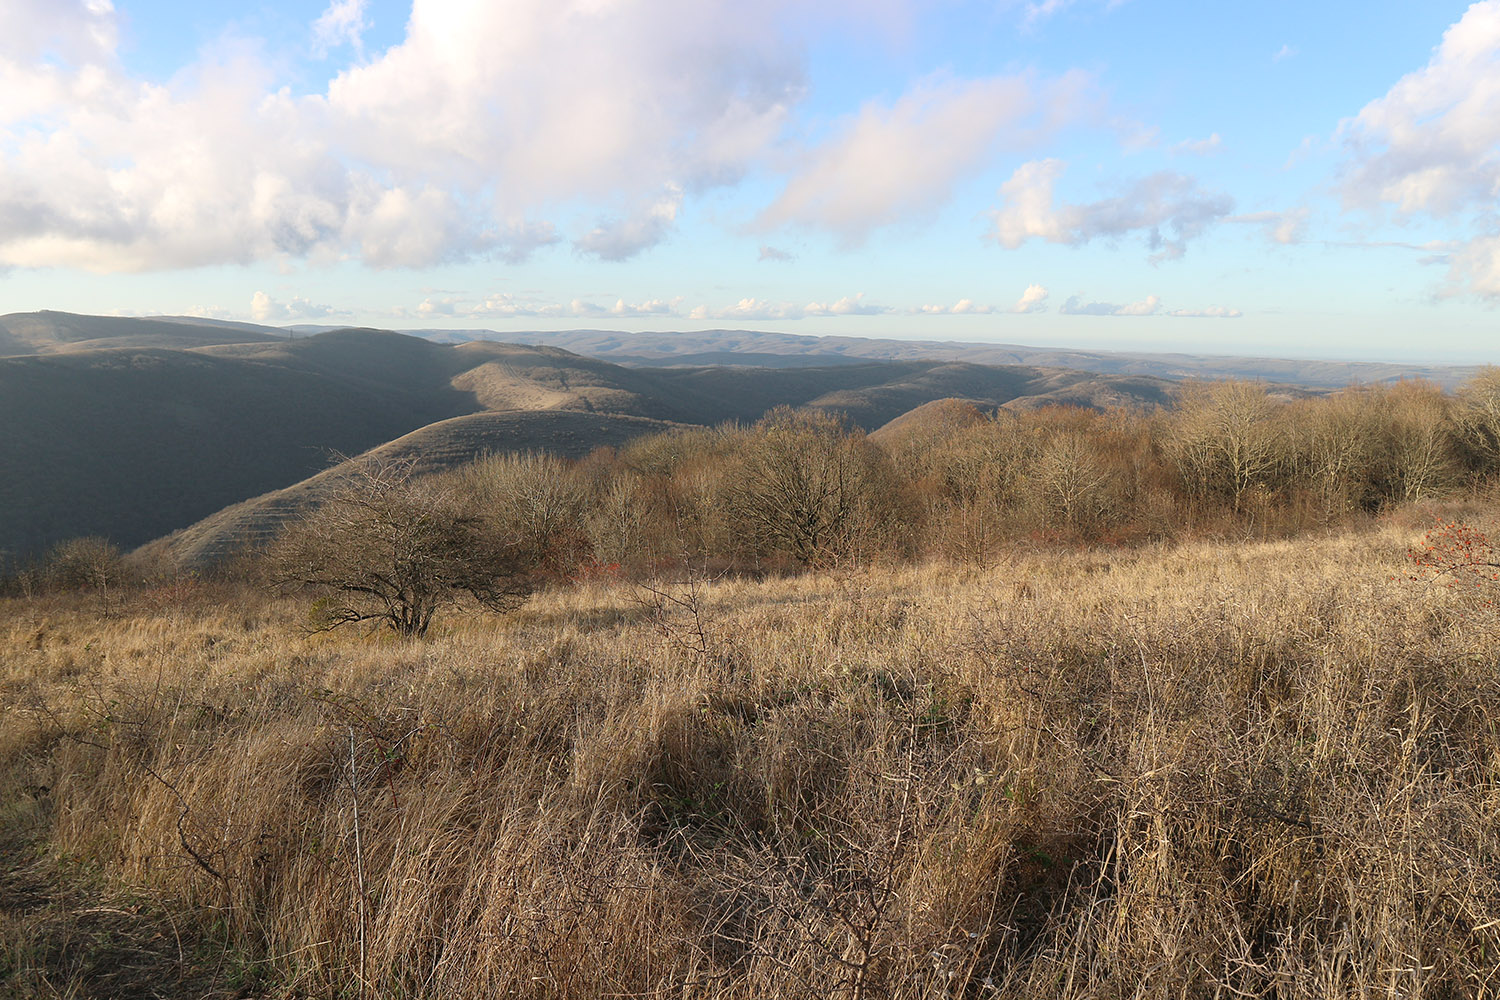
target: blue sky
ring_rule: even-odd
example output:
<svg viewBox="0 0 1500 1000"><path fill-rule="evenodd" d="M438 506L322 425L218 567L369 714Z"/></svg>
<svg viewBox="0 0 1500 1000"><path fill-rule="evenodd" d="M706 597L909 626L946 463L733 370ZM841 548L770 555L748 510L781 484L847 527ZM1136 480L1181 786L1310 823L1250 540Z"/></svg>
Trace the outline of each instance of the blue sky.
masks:
<svg viewBox="0 0 1500 1000"><path fill-rule="evenodd" d="M0 22L0 313L38 309L415 328L771 329L789 332L1306 356L1500 362L1494 311L1500 292L1500 1L1212 4L1117 0L415 0L212 1L5 0Z"/></svg>

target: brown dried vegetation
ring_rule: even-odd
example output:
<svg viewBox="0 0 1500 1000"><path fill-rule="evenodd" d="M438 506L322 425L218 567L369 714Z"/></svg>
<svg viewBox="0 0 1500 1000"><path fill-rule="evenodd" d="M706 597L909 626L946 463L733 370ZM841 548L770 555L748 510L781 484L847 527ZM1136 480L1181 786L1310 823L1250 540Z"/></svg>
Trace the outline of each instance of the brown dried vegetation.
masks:
<svg viewBox="0 0 1500 1000"><path fill-rule="evenodd" d="M1415 582L1408 557L1436 508L1394 507L1392 491L1470 488L1484 469L1451 399L1404 388L1345 397L1346 411L1257 402L1241 424L1278 442L1276 462L1243 462L1199 448L1189 476L1162 441L1192 441L1176 414L1150 416L1061 410L987 418L956 406L882 441L783 413L761 425L662 437L578 464L498 458L429 485L478 503L552 581L507 617L459 604L416 643L388 631L309 633L305 598L271 596L246 584L169 580L156 586L8 598L0 608L0 813L13 836L0 877L0 996L129 996L119 965L157 969L152 988L165 996L885 998L1492 997L1500 990L1500 617L1486 590ZM792 537L735 518L773 516L796 484L863 521L805 560ZM55 945L102 908L116 914L93 961ZM1441 508L1449 520L1484 524L1494 503L1470 498ZM1422 458L1421 426L1443 407L1441 462ZM770 484L778 504L747 507L747 491ZM861 485L846 508L828 486ZM1117 534L1135 545L1076 545Z"/></svg>
<svg viewBox="0 0 1500 1000"><path fill-rule="evenodd" d="M6 606L1 749L7 815L26 816L51 865L80 858L155 901L200 938L219 928L225 949L184 970L194 984L223 957L259 993L288 996L575 997L666 994L695 997L1492 996L1500 980L1500 689L1492 614L1468 592L1394 581L1416 527L1393 524L1314 540L1093 552L1015 551L986 567L947 565L657 586L678 600L652 602L630 584L546 590L508 619L458 614L439 621L425 644L295 629L296 608L247 593L190 587L133 594L104 621L91 597L15 600ZM38 916L6 915L4 968L19 995L68 995L37 941Z"/></svg>

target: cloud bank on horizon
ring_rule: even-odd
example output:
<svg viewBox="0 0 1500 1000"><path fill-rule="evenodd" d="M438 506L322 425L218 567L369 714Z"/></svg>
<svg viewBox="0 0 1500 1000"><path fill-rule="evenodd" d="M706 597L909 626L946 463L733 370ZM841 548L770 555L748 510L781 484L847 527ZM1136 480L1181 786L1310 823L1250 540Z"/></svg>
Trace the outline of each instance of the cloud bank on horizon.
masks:
<svg viewBox="0 0 1500 1000"><path fill-rule="evenodd" d="M1380 286L1404 309L1448 310L1466 330L1500 297L1500 0L1432 5L1419 16L1388 0L1356 7L1388 45L1346 35L1337 5L1270 4L1253 25L1198 6L1093 0L1030 2L795 0L335 0L311 12L287 1L269 25L241 19L195 35L125 0L10 0L0 8L0 270L0 302L13 302L17 273L119 292L126 275L159 290L168 277L213 270L214 289L251 288L233 309L163 301L161 311L212 311L276 322L352 315L518 319L600 316L753 322L954 317L941 322L1077 322L1066 317L1227 317L1391 310L1365 300ZM1213 60L1146 43L1168 26L1218 37ZM378 286L409 288L407 302L369 306Z"/></svg>

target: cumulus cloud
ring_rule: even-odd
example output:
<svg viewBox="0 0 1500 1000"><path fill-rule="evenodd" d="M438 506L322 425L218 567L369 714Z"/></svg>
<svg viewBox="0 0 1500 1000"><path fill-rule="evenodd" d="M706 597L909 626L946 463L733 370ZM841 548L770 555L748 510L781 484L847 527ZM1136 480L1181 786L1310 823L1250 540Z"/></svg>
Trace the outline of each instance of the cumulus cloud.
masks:
<svg viewBox="0 0 1500 1000"><path fill-rule="evenodd" d="M567 303L549 302L517 296L510 293L496 293L481 301L475 302L452 297L437 299L427 298L415 308L415 314L422 318L448 317L477 318L599 318L668 317L677 315L681 299L670 300L653 299L631 304L622 298L611 305L603 305L576 297Z"/></svg>
<svg viewBox="0 0 1500 1000"><path fill-rule="evenodd" d="M256 291L252 297L250 311L256 321L264 323L284 322L331 317L347 314L331 306L317 304L303 297L293 297L289 302L279 302L263 291Z"/></svg>
<svg viewBox="0 0 1500 1000"><path fill-rule="evenodd" d="M1448 283L1440 293L1444 295L1472 294L1491 301L1500 301L1500 236L1480 236L1466 242L1444 257L1435 258L1433 262L1444 261L1449 265Z"/></svg>
<svg viewBox="0 0 1500 1000"><path fill-rule="evenodd" d="M892 311L887 307L864 303L864 293L825 303L814 302L803 305L785 302L774 302L753 298L745 298L731 306L719 308L699 306L691 310L688 317L699 320L795 320L812 317L865 316L885 314Z"/></svg>
<svg viewBox="0 0 1500 1000"><path fill-rule="evenodd" d="M1077 0L1025 0L1023 22L1029 28L1076 5ZM1107 11L1111 11L1129 1L1127 0L1105 0L1101 5Z"/></svg>
<svg viewBox="0 0 1500 1000"><path fill-rule="evenodd" d="M517 258L554 240L557 213L584 205L646 205L645 210L601 222L578 241L583 251L618 260L666 236L676 213L660 210L662 191L695 191L736 181L775 144L804 88L801 45L785 25L797 5L781 0L750 12L732 0L515 0L504 5L413 0L405 38L379 56L342 70L323 93L294 94L251 43L219 42L164 84L133 77L117 56L117 16L107 0L6 0L0 11L0 266L69 266L104 271L140 271L295 256L329 261L354 256L376 266L420 266L465 257ZM313 32L328 45L357 40L367 10L361 0L332 0Z"/></svg>
<svg viewBox="0 0 1500 1000"><path fill-rule="evenodd" d="M1017 314L1035 313L1045 311L1046 307L1046 302L1049 297L1049 290L1040 284L1029 284L1010 311Z"/></svg>
<svg viewBox="0 0 1500 1000"><path fill-rule="evenodd" d="M1357 204L1388 203L1404 213L1425 212L1447 214L1477 203L1491 204L1500 185L1500 75L1500 0L1474 3L1460 20L1449 28L1427 66L1403 77L1384 96L1367 104L1356 117L1343 123L1340 130L1352 157L1344 188L1346 198Z"/></svg>
<svg viewBox="0 0 1500 1000"><path fill-rule="evenodd" d="M891 105L870 101L858 114L840 123L831 139L808 152L780 194L758 219L762 227L793 223L829 229L847 245L859 245L874 229L935 210L947 200L955 183L984 167L998 146L1020 147L1032 144L1091 107L1091 78L1076 72L1045 82L1031 75L1001 76L972 80L935 77L924 80Z"/></svg>
<svg viewBox="0 0 1500 1000"><path fill-rule="evenodd" d="M681 188L675 188L646 208L628 218L606 220L574 242L578 250L610 261L624 261L654 246L667 238L675 221L682 198Z"/></svg>
<svg viewBox="0 0 1500 1000"><path fill-rule="evenodd" d="M330 50L346 44L351 46L358 52L362 52L362 36L369 25L366 20L366 10L369 0L333 0L313 25L315 49L323 56Z"/></svg>
<svg viewBox="0 0 1500 1000"><path fill-rule="evenodd" d="M951 305L939 305L933 304L923 305L912 310L912 314L925 315L989 315L997 311L993 306L980 304L969 298L963 298Z"/></svg>
<svg viewBox="0 0 1500 1000"><path fill-rule="evenodd" d="M1105 302L1085 302L1080 295L1073 295L1066 300L1060 309L1061 314L1068 315L1115 316L1133 317L1148 316L1158 313L1161 305L1160 300L1156 295L1149 295L1143 300L1126 304L1120 304Z"/></svg>
<svg viewBox="0 0 1500 1000"><path fill-rule="evenodd" d="M1205 192L1192 177L1164 171L1136 180L1115 197L1084 204L1057 204L1053 188L1066 168L1062 160L1049 159L1024 163L1000 189L1002 207L989 213L994 225L989 236L1008 248L1016 249L1032 238L1078 246L1097 238L1115 238L1144 231L1152 262L1179 258L1185 254L1187 243L1232 211L1233 201L1228 195Z"/></svg>
<svg viewBox="0 0 1500 1000"><path fill-rule="evenodd" d="M1500 0L1484 0L1473 4L1448 30L1426 66L1403 77L1384 95L1366 105L1355 117L1342 123L1339 132L1349 158L1342 184L1346 207L1363 209L1390 207L1400 216L1467 219L1477 215L1493 224L1500 183ZM1468 293L1489 299L1500 298L1500 241L1485 232L1451 255L1447 295Z"/></svg>

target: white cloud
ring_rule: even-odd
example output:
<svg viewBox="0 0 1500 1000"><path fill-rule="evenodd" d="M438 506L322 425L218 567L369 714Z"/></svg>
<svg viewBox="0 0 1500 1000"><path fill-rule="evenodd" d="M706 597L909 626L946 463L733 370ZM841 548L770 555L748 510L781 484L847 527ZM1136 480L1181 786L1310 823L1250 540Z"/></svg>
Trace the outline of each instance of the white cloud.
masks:
<svg viewBox="0 0 1500 1000"><path fill-rule="evenodd" d="M1357 116L1342 123L1339 132L1349 158L1342 187L1348 208L1392 207L1399 216L1494 220L1500 181L1500 0L1484 0L1473 4L1448 30L1426 66L1401 78L1386 94L1366 105ZM1489 299L1500 298L1500 262L1496 257L1497 240L1486 232L1451 255L1447 294L1472 294Z"/></svg>
<svg viewBox="0 0 1500 1000"><path fill-rule="evenodd" d="M76 65L97 64L111 57L117 44L118 28L113 5L107 0L8 0L0 6L0 65L18 60L31 60L40 52L53 51L60 61Z"/></svg>
<svg viewBox="0 0 1500 1000"><path fill-rule="evenodd" d="M0 9L0 267L78 267L101 271L136 271L292 257L335 260L356 256L375 266L422 266L463 257L515 258L555 240L557 213L591 205L647 206L580 238L585 251L622 259L670 232L673 214L660 210L662 191L693 192L736 181L780 140L791 109L803 93L803 48L791 24L800 8L787 0L748 10L732 0L514 0L505 4L414 0L404 40L371 60L342 70L323 94L299 95L282 84L255 44L219 41L164 84L135 78L117 57L117 17L105 0L5 0ZM326 43L355 40L366 15L360 0L332 0L314 30ZM830 16L853 18L859 5L839 1Z"/></svg>
<svg viewBox="0 0 1500 1000"><path fill-rule="evenodd" d="M518 297L510 293L498 293L478 302L471 302L456 298L426 299L416 307L415 314L422 318L444 317L483 318L604 318L669 317L679 315L680 298L672 300L654 299L632 304L621 298L612 305L601 305L578 297L566 303L548 302ZM403 309L398 314L406 315Z"/></svg>
<svg viewBox="0 0 1500 1000"><path fill-rule="evenodd" d="M891 312L890 308L865 303L863 292L828 303L813 302L805 305L783 302L774 302L753 298L745 298L730 307L714 308L699 305L690 311L689 318L700 320L793 320L822 317L879 315Z"/></svg>
<svg viewBox="0 0 1500 1000"><path fill-rule="evenodd" d="M1252 224L1261 226L1267 239L1278 244L1289 245L1304 242L1310 211L1303 207L1280 212L1266 211L1226 217L1223 221L1231 223Z"/></svg>
<svg viewBox="0 0 1500 1000"><path fill-rule="evenodd" d="M1042 21L1074 6L1078 0L1025 0L1023 22L1026 26L1031 27ZM1112 11L1129 0L1106 0L1103 4L1105 11Z"/></svg>
<svg viewBox="0 0 1500 1000"><path fill-rule="evenodd" d="M1073 295L1066 300L1060 309L1061 313L1067 315L1115 316L1134 317L1149 316L1157 313L1161 307L1160 299L1154 295L1149 295L1143 300L1122 305L1108 302L1084 302L1080 295Z"/></svg>
<svg viewBox="0 0 1500 1000"><path fill-rule="evenodd" d="M225 320L235 318L234 312L223 307L215 306L194 305L180 311L180 315L194 318L213 319L221 319Z"/></svg>
<svg viewBox="0 0 1500 1000"><path fill-rule="evenodd" d="M363 52L362 38L369 25L365 18L368 0L333 0L313 25L315 47L322 56L330 50L346 44L354 48L356 52Z"/></svg>
<svg viewBox="0 0 1500 1000"><path fill-rule="evenodd" d="M1171 311L1166 314L1174 317L1195 318L1240 318L1243 314L1240 310L1223 307L1216 306L1199 309L1180 309Z"/></svg>
<svg viewBox="0 0 1500 1000"><path fill-rule="evenodd" d="M633 304L627 302L623 299L619 299L608 311L611 316L630 317L673 316L677 314L677 306L681 299L670 301L655 299Z"/></svg>
<svg viewBox="0 0 1500 1000"><path fill-rule="evenodd" d="M1298 55L1298 50L1288 44L1284 44L1272 57L1273 62L1280 62Z"/></svg>
<svg viewBox="0 0 1500 1000"><path fill-rule="evenodd" d="M1449 266L1448 283L1439 293L1444 297L1471 294L1492 301L1500 300L1500 236L1479 236L1463 244L1443 258Z"/></svg>
<svg viewBox="0 0 1500 1000"><path fill-rule="evenodd" d="M1098 238L1115 238L1144 231L1153 262L1182 257L1189 242L1232 211L1233 201L1228 195L1204 192L1192 177L1163 171L1136 180L1115 197L1085 204L1057 204L1053 188L1066 167L1061 160L1049 159L1024 163L1000 189L1002 207L989 213L995 225L989 235L1004 246L1016 249L1032 238L1077 246Z"/></svg>
<svg viewBox="0 0 1500 1000"><path fill-rule="evenodd" d="M1042 83L1029 74L964 81L940 76L924 80L890 106L871 101L857 114L839 124L832 139L809 152L776 200L760 215L762 227L791 223L821 227L836 233L846 245L859 245L874 229L933 211L948 200L954 183L984 167L997 146L1028 146L1091 107L1091 80L1082 73L1073 73Z"/></svg>
<svg viewBox="0 0 1500 1000"><path fill-rule="evenodd" d="M1206 138L1194 140L1184 140L1172 146L1172 152L1179 154L1202 155L1211 155L1219 152L1222 146L1222 139L1219 133L1215 132Z"/></svg>
<svg viewBox="0 0 1500 1000"><path fill-rule="evenodd" d="M864 303L864 292L851 297L846 296L832 303L810 303L805 309L806 316L837 316L858 315L862 316L879 315L889 312L888 308Z"/></svg>
<svg viewBox="0 0 1500 1000"><path fill-rule="evenodd" d="M1017 314L1026 314L1046 311L1046 302L1049 297L1049 290L1040 284L1029 284L1010 311Z"/></svg>
<svg viewBox="0 0 1500 1000"><path fill-rule="evenodd" d="M794 254L769 245L762 245L759 249L758 262L790 262L796 259Z"/></svg>
<svg viewBox="0 0 1500 1000"><path fill-rule="evenodd" d="M252 297L250 313L257 322L270 323L324 318L348 314L331 306L316 304L303 297L294 297L288 302L279 302L263 291L256 291Z"/></svg>
<svg viewBox="0 0 1500 1000"><path fill-rule="evenodd" d="M929 304L920 306L909 311L913 314L918 315L989 315L998 311L992 306L979 304L969 298L962 298L952 305L943 305Z"/></svg>
<svg viewBox="0 0 1500 1000"><path fill-rule="evenodd" d="M582 252L592 254L604 260L615 261L626 260L660 243L670 234L682 200L681 188L673 188L648 207L625 219L607 219L575 241L575 247Z"/></svg>
<svg viewBox="0 0 1500 1000"><path fill-rule="evenodd" d="M1490 205L1500 184L1500 66L1500 0L1487 0L1472 5L1458 23L1450 27L1426 68L1403 76L1384 96L1366 105L1356 117L1341 124L1341 133L1352 156L1344 193L1353 203L1390 203L1402 212L1452 213L1478 202Z"/></svg>

